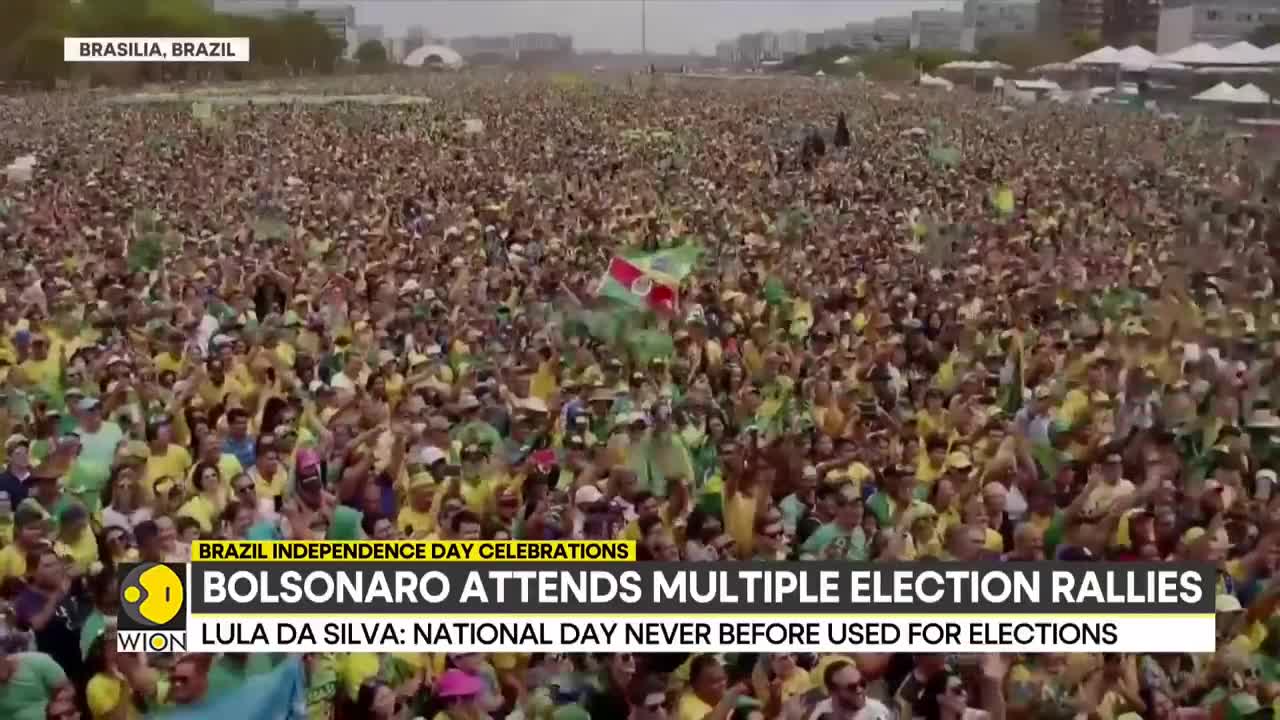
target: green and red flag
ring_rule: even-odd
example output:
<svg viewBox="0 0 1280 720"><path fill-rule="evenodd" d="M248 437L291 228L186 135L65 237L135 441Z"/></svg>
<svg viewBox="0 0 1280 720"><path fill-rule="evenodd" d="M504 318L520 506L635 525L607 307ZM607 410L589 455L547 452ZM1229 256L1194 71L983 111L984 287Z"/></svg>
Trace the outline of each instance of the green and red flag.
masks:
<svg viewBox="0 0 1280 720"><path fill-rule="evenodd" d="M680 282L693 268L701 249L693 244L655 252L614 257L602 281L598 294L637 308L667 315L673 315L678 305Z"/></svg>

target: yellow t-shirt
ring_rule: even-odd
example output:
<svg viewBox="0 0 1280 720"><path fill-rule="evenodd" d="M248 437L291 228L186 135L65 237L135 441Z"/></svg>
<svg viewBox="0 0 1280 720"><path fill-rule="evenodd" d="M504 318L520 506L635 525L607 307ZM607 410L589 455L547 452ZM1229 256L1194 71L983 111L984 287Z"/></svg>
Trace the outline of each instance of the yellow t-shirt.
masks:
<svg viewBox="0 0 1280 720"><path fill-rule="evenodd" d="M214 527L213 523L214 519L221 511L216 504L212 502L202 494L196 494L179 508L176 514L194 519L199 525L202 533L207 534L212 533Z"/></svg>
<svg viewBox="0 0 1280 720"><path fill-rule="evenodd" d="M61 374L61 362L59 357L50 352L48 356L43 360L28 359L18 367L29 380L43 389L48 390L56 388Z"/></svg>
<svg viewBox="0 0 1280 720"><path fill-rule="evenodd" d="M734 540L744 557L749 557L753 549L754 537L754 526L757 503L753 490L752 494L737 493L733 496L725 498L723 510L725 530Z"/></svg>
<svg viewBox="0 0 1280 720"><path fill-rule="evenodd" d="M183 366L183 362L181 356L175 356L167 351L153 356L153 362L159 372L172 372L176 373L180 372Z"/></svg>
<svg viewBox="0 0 1280 720"><path fill-rule="evenodd" d="M258 497L265 500L274 499L283 496L288 484L288 475L283 467L278 467L276 472L269 477L263 477L256 467L249 470L249 475L254 481Z"/></svg>
<svg viewBox="0 0 1280 720"><path fill-rule="evenodd" d="M82 574L87 573L92 563L99 560L99 548L94 534L86 529L80 536L69 543L59 539L55 544L54 550L59 556L72 559L74 565Z"/></svg>
<svg viewBox="0 0 1280 720"><path fill-rule="evenodd" d="M687 691L680 696L676 710L676 720L702 720L715 709L706 703L699 698L692 692Z"/></svg>
<svg viewBox="0 0 1280 720"><path fill-rule="evenodd" d="M14 544L0 549L0 581L6 580L10 578L24 578L27 570L27 564L25 554Z"/></svg>
<svg viewBox="0 0 1280 720"><path fill-rule="evenodd" d="M396 527L407 537L421 536L429 532L435 525L433 512L420 512L407 505L397 515Z"/></svg>
<svg viewBox="0 0 1280 720"><path fill-rule="evenodd" d="M123 680L103 673L98 673L91 678L86 687L86 700L94 720L109 717L124 702L127 708L123 716L124 720L140 720L142 714L133 703L132 694Z"/></svg>
<svg viewBox="0 0 1280 720"><path fill-rule="evenodd" d="M186 476L193 463L191 456L187 449L175 443L170 443L163 454L152 454L147 460L145 471L145 481L140 489L144 497L149 503L153 498L155 482L164 477L169 477L176 483Z"/></svg>
<svg viewBox="0 0 1280 720"><path fill-rule="evenodd" d="M996 553L1003 553L1004 549L1004 545L1003 536L997 531L986 527L985 532L984 549L989 552Z"/></svg>

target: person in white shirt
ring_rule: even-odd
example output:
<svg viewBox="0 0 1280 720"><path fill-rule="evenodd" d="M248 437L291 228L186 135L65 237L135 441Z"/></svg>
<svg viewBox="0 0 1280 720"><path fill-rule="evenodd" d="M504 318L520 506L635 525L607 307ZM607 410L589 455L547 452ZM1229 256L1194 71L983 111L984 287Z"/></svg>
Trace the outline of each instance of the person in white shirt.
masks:
<svg viewBox="0 0 1280 720"><path fill-rule="evenodd" d="M878 700L868 697L866 690L866 681L853 663L838 660L826 668L823 680L829 697L815 705L808 716L808 720L892 720L893 716L888 707Z"/></svg>

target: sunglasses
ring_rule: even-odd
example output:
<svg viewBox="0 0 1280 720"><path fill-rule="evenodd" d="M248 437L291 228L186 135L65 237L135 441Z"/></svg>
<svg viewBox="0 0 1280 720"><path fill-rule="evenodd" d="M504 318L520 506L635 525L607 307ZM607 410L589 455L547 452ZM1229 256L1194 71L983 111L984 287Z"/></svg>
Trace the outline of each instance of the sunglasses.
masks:
<svg viewBox="0 0 1280 720"><path fill-rule="evenodd" d="M247 485L242 485L235 488L235 493L241 493L250 492L254 491L254 486L251 484Z"/></svg>
<svg viewBox="0 0 1280 720"><path fill-rule="evenodd" d="M843 684L837 683L833 685L835 692L842 692L855 693L865 691L866 683L862 679L851 683Z"/></svg>

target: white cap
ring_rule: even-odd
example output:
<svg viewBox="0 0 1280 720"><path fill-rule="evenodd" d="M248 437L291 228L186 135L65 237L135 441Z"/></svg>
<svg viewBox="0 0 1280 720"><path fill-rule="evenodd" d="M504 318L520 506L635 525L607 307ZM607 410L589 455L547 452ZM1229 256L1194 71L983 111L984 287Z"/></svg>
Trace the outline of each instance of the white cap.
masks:
<svg viewBox="0 0 1280 720"><path fill-rule="evenodd" d="M574 505L592 504L598 502L604 498L603 494L598 488L593 485L584 485L575 492Z"/></svg>

